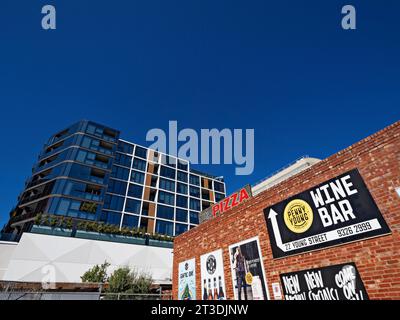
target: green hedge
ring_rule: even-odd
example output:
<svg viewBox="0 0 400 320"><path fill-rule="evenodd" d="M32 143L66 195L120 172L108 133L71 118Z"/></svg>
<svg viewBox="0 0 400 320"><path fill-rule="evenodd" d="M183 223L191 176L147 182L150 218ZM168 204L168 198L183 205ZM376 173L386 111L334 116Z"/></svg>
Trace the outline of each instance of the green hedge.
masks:
<svg viewBox="0 0 400 320"><path fill-rule="evenodd" d="M145 238L146 234L145 229L124 227L120 230L118 226L95 221L87 221L74 219L73 218L60 216L43 214L40 214L35 217L34 223L39 226L48 226L54 228L59 228L72 229L75 221L76 220L76 229L84 231L94 232L110 234L127 236ZM173 237L166 235L160 234L154 233L156 234L149 234L148 237L155 240L173 242Z"/></svg>

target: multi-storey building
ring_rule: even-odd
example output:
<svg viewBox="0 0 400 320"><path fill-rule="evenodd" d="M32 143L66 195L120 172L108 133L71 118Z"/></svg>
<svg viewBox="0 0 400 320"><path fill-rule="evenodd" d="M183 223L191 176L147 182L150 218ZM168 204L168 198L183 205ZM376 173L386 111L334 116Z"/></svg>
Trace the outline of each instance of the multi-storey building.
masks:
<svg viewBox="0 0 400 320"><path fill-rule="evenodd" d="M222 178L216 177L193 170L187 161L120 139L120 131L89 121L81 121L53 135L45 145L32 171L32 175L26 182L25 188L18 199L18 203L11 213L9 222L2 231L18 235L25 231L29 231L36 216L41 213L65 216L85 220L97 221L129 228L137 227L143 228L149 233L158 233L174 236L182 233L198 224L198 213L225 197L225 185Z"/></svg>

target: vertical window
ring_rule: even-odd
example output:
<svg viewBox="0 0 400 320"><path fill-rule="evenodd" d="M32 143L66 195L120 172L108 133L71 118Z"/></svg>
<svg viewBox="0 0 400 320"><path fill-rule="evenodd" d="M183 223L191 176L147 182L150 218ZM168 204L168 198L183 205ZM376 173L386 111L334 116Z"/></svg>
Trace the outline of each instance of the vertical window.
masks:
<svg viewBox="0 0 400 320"><path fill-rule="evenodd" d="M177 173L177 180L184 182L187 182L188 180L187 173L179 171Z"/></svg>
<svg viewBox="0 0 400 320"><path fill-rule="evenodd" d="M132 199L127 199L126 201L125 210L126 212L135 213L139 214L140 213L141 201L136 200Z"/></svg>
<svg viewBox="0 0 400 320"><path fill-rule="evenodd" d="M176 211L176 220L182 222L188 222L188 211L186 210L177 208Z"/></svg>
<svg viewBox="0 0 400 320"><path fill-rule="evenodd" d="M142 158L147 159L147 149L143 148L139 146L136 146L135 151L135 156L141 157Z"/></svg>
<svg viewBox="0 0 400 320"><path fill-rule="evenodd" d="M196 199L190 198L190 209L198 211L200 211L200 201Z"/></svg>
<svg viewBox="0 0 400 320"><path fill-rule="evenodd" d="M178 195L176 197L176 206L183 207L183 208L187 208L188 204L187 203L188 198L184 196Z"/></svg>
<svg viewBox="0 0 400 320"><path fill-rule="evenodd" d="M198 224L199 222L198 213L196 212L190 211L190 223L193 224Z"/></svg>
<svg viewBox="0 0 400 320"><path fill-rule="evenodd" d="M131 228L139 226L138 225L139 217L132 215L124 214L123 219L122 226Z"/></svg>
<svg viewBox="0 0 400 320"><path fill-rule="evenodd" d="M156 227L155 232L161 234L165 234L171 236L173 236L173 224L174 223L160 220L157 220L156 223Z"/></svg>
<svg viewBox="0 0 400 320"><path fill-rule="evenodd" d="M159 191L159 194L158 201L161 203L172 205L174 205L174 194L162 191Z"/></svg>
<svg viewBox="0 0 400 320"><path fill-rule="evenodd" d="M199 177L194 175L190 174L189 179L190 184L196 185L199 186L200 184L200 182Z"/></svg>
<svg viewBox="0 0 400 320"><path fill-rule="evenodd" d="M170 168L163 166L161 166L160 173L161 176L168 178L175 179L175 169Z"/></svg>
<svg viewBox="0 0 400 320"><path fill-rule="evenodd" d="M162 178L160 178L159 188L160 187L162 189L174 192L175 190L175 182L173 181Z"/></svg>
<svg viewBox="0 0 400 320"><path fill-rule="evenodd" d="M186 194L187 194L188 190L187 185L185 184L179 183L178 181L177 186L177 193Z"/></svg>
<svg viewBox="0 0 400 320"><path fill-rule="evenodd" d="M137 198L141 199L142 197L142 195L143 187L135 184L129 184L128 195L128 196Z"/></svg>
<svg viewBox="0 0 400 320"><path fill-rule="evenodd" d="M146 161L136 158L135 158L133 162L133 168L141 171L146 171Z"/></svg>
<svg viewBox="0 0 400 320"><path fill-rule="evenodd" d="M176 223L175 228L175 234L176 236L185 232L188 230L188 226L186 224L182 224Z"/></svg>
<svg viewBox="0 0 400 320"><path fill-rule="evenodd" d="M132 169L131 174L131 181L134 182L142 184L144 183L144 173L139 172L137 171L133 171Z"/></svg>
<svg viewBox="0 0 400 320"><path fill-rule="evenodd" d="M157 217L166 219L173 220L174 218L174 209L175 208L161 205L158 205L157 208Z"/></svg>

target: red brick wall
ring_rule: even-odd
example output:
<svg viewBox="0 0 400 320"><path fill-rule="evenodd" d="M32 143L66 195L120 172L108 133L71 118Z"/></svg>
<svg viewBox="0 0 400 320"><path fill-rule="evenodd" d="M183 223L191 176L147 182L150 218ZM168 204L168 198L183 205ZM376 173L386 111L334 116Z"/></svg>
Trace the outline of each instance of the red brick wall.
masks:
<svg viewBox="0 0 400 320"><path fill-rule="evenodd" d="M223 252L226 292L227 299L233 299L233 293L228 246L255 236L259 237L270 297L273 297L271 285L274 281L280 283L279 274L349 262L355 262L370 299L400 299L400 200L394 188L400 186L400 121L341 151L318 163L311 168L277 185L218 217L206 222L176 238L174 244L173 281L173 298L177 299L178 277L178 263L196 257L196 275L197 297L201 297L200 268L200 255L222 248ZM273 259L263 209L296 194L354 168L358 169L393 234L279 259Z"/></svg>

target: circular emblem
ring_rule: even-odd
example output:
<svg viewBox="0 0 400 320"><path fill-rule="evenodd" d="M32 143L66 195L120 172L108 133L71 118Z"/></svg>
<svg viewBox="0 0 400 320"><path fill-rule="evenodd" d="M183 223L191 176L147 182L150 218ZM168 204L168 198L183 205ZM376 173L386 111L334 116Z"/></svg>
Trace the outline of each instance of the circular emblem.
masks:
<svg viewBox="0 0 400 320"><path fill-rule="evenodd" d="M251 285L253 280L253 277L251 273L249 271L247 274L246 272L245 279L246 283L249 285Z"/></svg>
<svg viewBox="0 0 400 320"><path fill-rule="evenodd" d="M302 233L306 231L311 227L313 220L313 212L310 206L306 201L300 199L296 199L289 202L286 206L284 212L284 221L289 230L296 233Z"/></svg>
<svg viewBox="0 0 400 320"><path fill-rule="evenodd" d="M214 273L216 269L216 257L215 259L214 255L209 255L206 261L206 265L207 271L210 275L214 274Z"/></svg>

